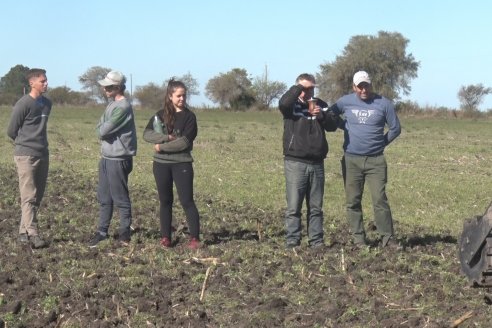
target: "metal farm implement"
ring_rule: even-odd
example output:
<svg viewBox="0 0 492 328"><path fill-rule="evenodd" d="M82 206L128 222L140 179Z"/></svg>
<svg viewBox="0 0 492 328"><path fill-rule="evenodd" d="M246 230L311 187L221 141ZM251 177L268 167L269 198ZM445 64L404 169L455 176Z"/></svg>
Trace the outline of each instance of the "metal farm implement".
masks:
<svg viewBox="0 0 492 328"><path fill-rule="evenodd" d="M474 287L492 287L492 202L485 212L483 216L478 216L468 219L464 223L463 230L459 242L459 257L462 271L468 278Z"/></svg>

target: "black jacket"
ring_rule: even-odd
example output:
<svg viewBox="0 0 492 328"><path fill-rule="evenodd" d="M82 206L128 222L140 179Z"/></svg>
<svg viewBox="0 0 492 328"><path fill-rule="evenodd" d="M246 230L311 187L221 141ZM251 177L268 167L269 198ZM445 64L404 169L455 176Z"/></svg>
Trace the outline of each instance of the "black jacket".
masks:
<svg viewBox="0 0 492 328"><path fill-rule="evenodd" d="M321 112L321 118L317 118L310 115L308 111L308 104L301 101L299 97L302 92L302 86L294 85L279 99L279 107L284 119L283 148L283 153L286 159L310 163L315 163L323 161L326 157L328 152L328 143L325 135L325 131L335 131L339 123L339 118L329 111L325 110ZM319 98L315 98L321 108L326 109L328 104Z"/></svg>

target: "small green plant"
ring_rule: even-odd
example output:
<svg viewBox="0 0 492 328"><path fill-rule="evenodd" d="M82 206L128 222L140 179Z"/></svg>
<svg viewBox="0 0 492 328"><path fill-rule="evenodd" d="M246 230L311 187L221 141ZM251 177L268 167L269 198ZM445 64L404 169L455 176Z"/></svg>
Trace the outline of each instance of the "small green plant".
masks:
<svg viewBox="0 0 492 328"><path fill-rule="evenodd" d="M41 305L42 309L46 312L49 312L53 310L56 310L58 305L58 299L57 297L48 295L41 301Z"/></svg>

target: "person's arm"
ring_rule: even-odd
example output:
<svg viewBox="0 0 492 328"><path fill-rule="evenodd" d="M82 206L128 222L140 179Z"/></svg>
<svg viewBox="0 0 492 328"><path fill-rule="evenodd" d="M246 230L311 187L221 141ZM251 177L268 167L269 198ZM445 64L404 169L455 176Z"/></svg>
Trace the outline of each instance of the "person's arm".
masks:
<svg viewBox="0 0 492 328"><path fill-rule="evenodd" d="M189 148L190 144L189 140L185 137L180 137L176 139L175 140L158 144L155 145L155 150L160 152L169 153L173 153L180 152Z"/></svg>
<svg viewBox="0 0 492 328"><path fill-rule="evenodd" d="M130 111L129 113L129 108L115 107L111 112L111 116L105 121L103 116L97 127L97 132L100 139L108 139L116 132L126 125L132 118Z"/></svg>
<svg viewBox="0 0 492 328"><path fill-rule="evenodd" d="M333 104L333 105L328 107L324 112L326 116L328 119L328 124L325 128L326 131L336 131L337 128L343 130L344 130L344 121L343 116L342 118L344 112L343 107L339 101L338 101Z"/></svg>
<svg viewBox="0 0 492 328"><path fill-rule="evenodd" d="M279 108L284 117L289 116L293 115L292 114L293 107L303 90L303 86L298 84L293 86L280 98L279 103Z"/></svg>
<svg viewBox="0 0 492 328"><path fill-rule="evenodd" d="M169 135L159 132L155 131L154 127L154 123L155 115L150 118L150 119L147 125L144 130L143 135L143 139L147 142L155 144L159 144L164 143L170 141L169 139Z"/></svg>
<svg viewBox="0 0 492 328"><path fill-rule="evenodd" d="M191 112L188 113L183 129L175 140L159 144L155 146L157 152L157 148L161 152L171 153L184 151L190 147L197 135L198 131L196 119L195 115Z"/></svg>
<svg viewBox="0 0 492 328"><path fill-rule="evenodd" d="M391 102L386 112L386 122L388 126L388 130L384 137L386 145L388 145L401 134L401 126L397 115L393 104Z"/></svg>
<svg viewBox="0 0 492 328"><path fill-rule="evenodd" d="M328 108L328 111L330 111L339 116L343 114L343 107L341 108L338 104L338 102L335 102L333 105Z"/></svg>
<svg viewBox="0 0 492 328"><path fill-rule="evenodd" d="M11 117L7 130L7 134L9 138L15 141L17 137L19 131L23 124L26 117L28 113L28 109L27 106L22 107L19 103L15 103L17 104L13 108Z"/></svg>
<svg viewBox="0 0 492 328"><path fill-rule="evenodd" d="M340 116L336 114L332 111L328 109L329 110L323 111L322 110L320 114L322 118L320 120L325 131L331 132L335 131L342 126L342 120Z"/></svg>

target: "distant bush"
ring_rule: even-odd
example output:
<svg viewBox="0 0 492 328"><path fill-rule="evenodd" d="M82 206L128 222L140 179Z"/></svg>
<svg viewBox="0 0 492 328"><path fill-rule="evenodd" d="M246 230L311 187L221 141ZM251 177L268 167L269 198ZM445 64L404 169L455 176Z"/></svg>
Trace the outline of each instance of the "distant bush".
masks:
<svg viewBox="0 0 492 328"><path fill-rule="evenodd" d="M488 109L487 111L469 111L459 110L442 106L437 107L435 106L421 106L417 103L412 101L400 101L395 104L395 109L400 116L415 117L423 117L446 118L451 118L484 119L492 118L492 109Z"/></svg>
<svg viewBox="0 0 492 328"><path fill-rule="evenodd" d="M415 102L409 101L400 101L395 104L395 110L396 110L398 114L410 115L414 115L419 114L422 112L422 108Z"/></svg>
<svg viewBox="0 0 492 328"><path fill-rule="evenodd" d="M7 92L1 92L0 95L0 105L4 105L13 106L17 100L18 100L19 96L13 93Z"/></svg>

